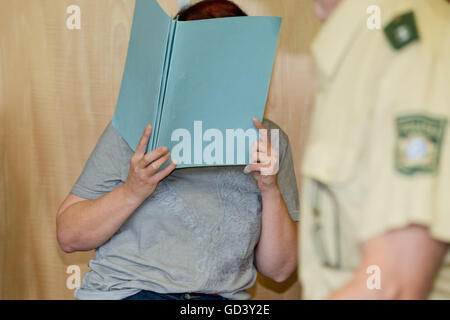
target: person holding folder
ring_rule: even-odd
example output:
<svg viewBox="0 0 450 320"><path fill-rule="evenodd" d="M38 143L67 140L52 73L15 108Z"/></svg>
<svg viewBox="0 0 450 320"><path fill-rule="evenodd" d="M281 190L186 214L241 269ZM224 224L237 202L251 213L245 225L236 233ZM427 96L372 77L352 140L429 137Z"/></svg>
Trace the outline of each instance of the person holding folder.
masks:
<svg viewBox="0 0 450 320"><path fill-rule="evenodd" d="M280 171L261 174L264 164L256 163L246 167L241 166L176 169L176 164L170 161L170 153L165 146L145 154L153 127L147 127L135 152L128 145L113 126L109 124L98 142L77 182L61 206L57 215L57 233L60 246L66 253L96 249L96 256L89 264L91 270L85 275L81 287L76 290L75 297L81 299L247 299L251 296L245 291L255 284L257 271L277 281L285 281L297 267L297 250L298 192L288 137L280 129L278 153L272 151L270 139L262 140L254 151L256 157L278 157ZM232 2L223 0L207 0L180 12L179 21L237 16L246 14ZM267 120L262 123L254 119L256 129L279 129L275 124Z"/></svg>

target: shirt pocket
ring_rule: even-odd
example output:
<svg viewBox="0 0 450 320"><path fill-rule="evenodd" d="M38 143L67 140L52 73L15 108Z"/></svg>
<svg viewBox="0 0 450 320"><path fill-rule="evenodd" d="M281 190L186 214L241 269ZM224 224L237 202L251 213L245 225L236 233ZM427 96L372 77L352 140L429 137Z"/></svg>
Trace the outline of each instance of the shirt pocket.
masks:
<svg viewBox="0 0 450 320"><path fill-rule="evenodd" d="M302 166L302 173L304 177L310 178L321 182L326 185L335 187L341 185L347 184L355 177L358 170L357 168L362 161L363 151L368 140L368 126L366 121L360 117L353 119L340 116L328 122L324 119L315 119L310 134Z"/></svg>

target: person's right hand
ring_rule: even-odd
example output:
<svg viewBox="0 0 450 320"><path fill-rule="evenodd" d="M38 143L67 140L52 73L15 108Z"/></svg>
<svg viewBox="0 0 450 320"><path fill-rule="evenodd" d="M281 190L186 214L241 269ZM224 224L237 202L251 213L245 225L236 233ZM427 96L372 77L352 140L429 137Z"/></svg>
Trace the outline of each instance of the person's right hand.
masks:
<svg viewBox="0 0 450 320"><path fill-rule="evenodd" d="M140 203L141 203L149 197L155 190L159 182L168 176L176 167L176 163L172 162L165 168L158 172L158 171L170 158L170 154L167 147L161 147L149 153L145 154L152 130L152 126L148 125L143 134L136 150L130 161L130 167L128 177L123 186L132 198Z"/></svg>

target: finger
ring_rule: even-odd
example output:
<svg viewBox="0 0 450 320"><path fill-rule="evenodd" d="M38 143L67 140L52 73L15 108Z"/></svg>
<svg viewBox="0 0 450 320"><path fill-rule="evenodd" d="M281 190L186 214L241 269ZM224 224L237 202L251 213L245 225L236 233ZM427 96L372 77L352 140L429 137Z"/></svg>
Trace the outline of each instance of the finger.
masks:
<svg viewBox="0 0 450 320"><path fill-rule="evenodd" d="M267 168L261 168L260 175L263 176L272 176L277 175L278 171L278 167L276 166L271 166Z"/></svg>
<svg viewBox="0 0 450 320"><path fill-rule="evenodd" d="M141 168L145 168L146 167L153 162L169 153L168 152L168 147L160 147L148 153L142 159L139 165Z"/></svg>
<svg viewBox="0 0 450 320"><path fill-rule="evenodd" d="M254 118L253 121L254 125L258 130L260 134L260 140L265 143L270 145L270 138L268 132L268 131L258 119Z"/></svg>
<svg viewBox="0 0 450 320"><path fill-rule="evenodd" d="M256 151L257 152L253 152L250 157L250 164L256 164L260 163L260 156L259 158L260 153Z"/></svg>
<svg viewBox="0 0 450 320"><path fill-rule="evenodd" d="M253 159L254 155L254 154L258 152L258 144L256 141L255 144L250 148L249 153L249 159L250 163L254 163Z"/></svg>
<svg viewBox="0 0 450 320"><path fill-rule="evenodd" d="M258 180L260 178L261 174L261 173L256 171L251 173L254 178L254 179Z"/></svg>
<svg viewBox="0 0 450 320"><path fill-rule="evenodd" d="M253 121L254 125L258 130L265 129L265 128L261 122L256 118L253 118Z"/></svg>
<svg viewBox="0 0 450 320"><path fill-rule="evenodd" d="M248 174L252 174L254 178L258 178L260 176L260 172L258 171L254 168L249 165L244 168L243 173L247 175Z"/></svg>
<svg viewBox="0 0 450 320"><path fill-rule="evenodd" d="M148 125L144 131L144 132L136 149L135 154L137 154L141 157L143 157L147 149L150 136L151 136L152 129L152 125Z"/></svg>
<svg viewBox="0 0 450 320"><path fill-rule="evenodd" d="M256 172L260 172L261 170L260 165L256 164L249 164L251 165L247 165L244 169L244 173L247 174Z"/></svg>
<svg viewBox="0 0 450 320"><path fill-rule="evenodd" d="M278 167L276 166L270 166L268 167L264 165L259 164L255 164L253 165L249 165L245 168L244 169L244 173L246 174L250 173L255 174L257 173L261 175L262 176L272 176L277 174L278 172Z"/></svg>
<svg viewBox="0 0 450 320"><path fill-rule="evenodd" d="M260 150L258 151L263 151L270 150L271 148L271 141L268 130L267 130L259 120L255 118L253 118L253 122L255 127L258 129L260 135L260 139L257 143L261 146L257 148Z"/></svg>
<svg viewBox="0 0 450 320"><path fill-rule="evenodd" d="M258 127L260 138L261 143L268 147L267 148L266 150L270 150L272 148L271 141L271 137L268 129L266 129L256 118L255 121L259 122ZM255 126L257 125L255 122Z"/></svg>
<svg viewBox="0 0 450 320"><path fill-rule="evenodd" d="M152 162L145 168L147 174L152 175L158 171L170 158L170 153L165 153L160 157L156 159Z"/></svg>
<svg viewBox="0 0 450 320"><path fill-rule="evenodd" d="M172 173L176 168L177 164L176 162L171 162L168 166L153 176L158 180L156 181L160 181L162 180Z"/></svg>
<svg viewBox="0 0 450 320"><path fill-rule="evenodd" d="M267 152L267 144L263 143L263 142L259 140L255 142L249 150L250 154L256 152Z"/></svg>
<svg viewBox="0 0 450 320"><path fill-rule="evenodd" d="M259 132L260 140L260 144L263 145L267 146L268 149L272 148L271 147L271 142L268 130L266 129L260 129Z"/></svg>
<svg viewBox="0 0 450 320"><path fill-rule="evenodd" d="M256 151L259 152L261 152L266 153L268 149L268 148L267 144L262 141L258 141L258 147Z"/></svg>
<svg viewBox="0 0 450 320"><path fill-rule="evenodd" d="M250 164L259 164L267 166L271 166L270 165L272 161L272 158L265 153L260 152L256 152L252 154L250 160Z"/></svg>
<svg viewBox="0 0 450 320"><path fill-rule="evenodd" d="M258 157L258 152L256 151L254 152L250 155L250 164L257 164L259 160Z"/></svg>

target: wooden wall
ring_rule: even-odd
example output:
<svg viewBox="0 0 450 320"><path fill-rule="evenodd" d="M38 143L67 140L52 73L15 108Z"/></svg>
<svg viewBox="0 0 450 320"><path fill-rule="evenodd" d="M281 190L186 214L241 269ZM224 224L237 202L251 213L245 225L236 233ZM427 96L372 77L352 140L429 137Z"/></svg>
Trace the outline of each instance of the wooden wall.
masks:
<svg viewBox="0 0 450 320"><path fill-rule="evenodd" d="M65 254L58 248L55 233L55 217L57 209L80 173L101 132L112 117L121 82L134 8L134 0L0 0L0 299L73 299L73 291L66 288L66 268L70 265L80 265L83 274L88 271L87 263L93 256L93 252ZM267 117L275 121L289 133L298 170L312 101L311 61L308 55L309 45L320 23L312 15L311 0L237 0L250 15L278 15L284 18L281 36L268 104ZM257 284L251 291L257 299L294 299L299 297L299 288L295 275L282 285L260 277ZM81 30L67 30L66 25L66 8L73 4L81 6ZM164 9L173 16L177 10L177 0L159 0Z"/></svg>

